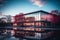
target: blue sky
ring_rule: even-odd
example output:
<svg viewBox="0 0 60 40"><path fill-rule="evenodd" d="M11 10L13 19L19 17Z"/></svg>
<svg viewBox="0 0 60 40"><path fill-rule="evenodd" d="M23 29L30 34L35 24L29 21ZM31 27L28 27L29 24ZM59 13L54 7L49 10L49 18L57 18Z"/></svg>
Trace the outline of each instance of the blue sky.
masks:
<svg viewBox="0 0 60 40"><path fill-rule="evenodd" d="M0 7L0 12L1 12L6 15L12 15L13 16L20 13L27 13L39 10L43 10L49 12L53 10L59 10L60 12L60 7L59 3L60 1L58 0L44 0L42 1L47 1L46 5L45 3L44 6L40 7L36 6L38 5L33 5L33 3L29 0L6 0L5 4L4 2L3 5L4 6Z"/></svg>

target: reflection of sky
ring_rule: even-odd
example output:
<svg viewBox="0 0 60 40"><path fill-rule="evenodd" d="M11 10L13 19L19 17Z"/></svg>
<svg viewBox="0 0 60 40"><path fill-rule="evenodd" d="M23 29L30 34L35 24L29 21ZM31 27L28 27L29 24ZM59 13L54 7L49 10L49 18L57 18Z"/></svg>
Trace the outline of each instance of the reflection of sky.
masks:
<svg viewBox="0 0 60 40"><path fill-rule="evenodd" d="M7 0L3 5L3 7L0 7L0 11L4 14L9 15L15 15L22 12L25 13L31 12L35 11L40 10L48 11L49 12L53 10L60 10L60 8L58 7L60 7L59 3L60 1L56 0L47 0L47 4L42 7L39 7L35 5L33 5L33 3L28 0Z"/></svg>
<svg viewBox="0 0 60 40"><path fill-rule="evenodd" d="M36 13L34 14L27 15L24 17L28 18L26 17L31 17L35 18L35 21L39 21L41 19L40 16L42 14L38 13Z"/></svg>

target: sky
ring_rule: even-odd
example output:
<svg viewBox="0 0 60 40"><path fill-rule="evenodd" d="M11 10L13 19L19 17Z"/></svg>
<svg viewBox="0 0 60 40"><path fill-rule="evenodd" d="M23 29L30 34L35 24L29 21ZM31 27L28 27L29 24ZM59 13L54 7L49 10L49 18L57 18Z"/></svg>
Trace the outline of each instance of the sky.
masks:
<svg viewBox="0 0 60 40"><path fill-rule="evenodd" d="M51 12L53 10L59 10L60 12L60 1L58 0L0 0L0 15L2 13L4 15L10 15L15 16L16 14L23 13L27 13L36 11L41 10L48 11L46 12Z"/></svg>

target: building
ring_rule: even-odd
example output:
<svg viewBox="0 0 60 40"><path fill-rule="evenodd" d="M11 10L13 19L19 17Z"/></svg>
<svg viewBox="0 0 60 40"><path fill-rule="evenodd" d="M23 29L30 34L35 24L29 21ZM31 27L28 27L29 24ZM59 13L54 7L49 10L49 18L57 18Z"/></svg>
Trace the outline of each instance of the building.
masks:
<svg viewBox="0 0 60 40"><path fill-rule="evenodd" d="M45 17L45 16L49 16L48 18L50 17L49 14L49 13L41 10L39 11L33 12L24 14L22 13L15 16L14 17L14 24L13 25L19 26L24 25L22 26L27 26L30 25L28 26L32 25L30 26L38 25L36 26L41 26L41 22L38 22L42 20L43 21L44 20L45 21L49 19L46 18ZM43 25L43 24L42 23L42 25ZM45 23L45 25L46 25L46 24Z"/></svg>

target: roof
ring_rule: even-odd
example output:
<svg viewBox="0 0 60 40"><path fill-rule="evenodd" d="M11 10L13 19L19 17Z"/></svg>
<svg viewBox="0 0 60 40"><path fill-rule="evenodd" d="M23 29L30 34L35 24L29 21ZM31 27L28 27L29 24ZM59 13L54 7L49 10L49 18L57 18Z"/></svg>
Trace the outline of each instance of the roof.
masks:
<svg viewBox="0 0 60 40"><path fill-rule="evenodd" d="M48 12L41 10L37 11L24 14L25 15L33 14L41 12L46 14L50 14Z"/></svg>

